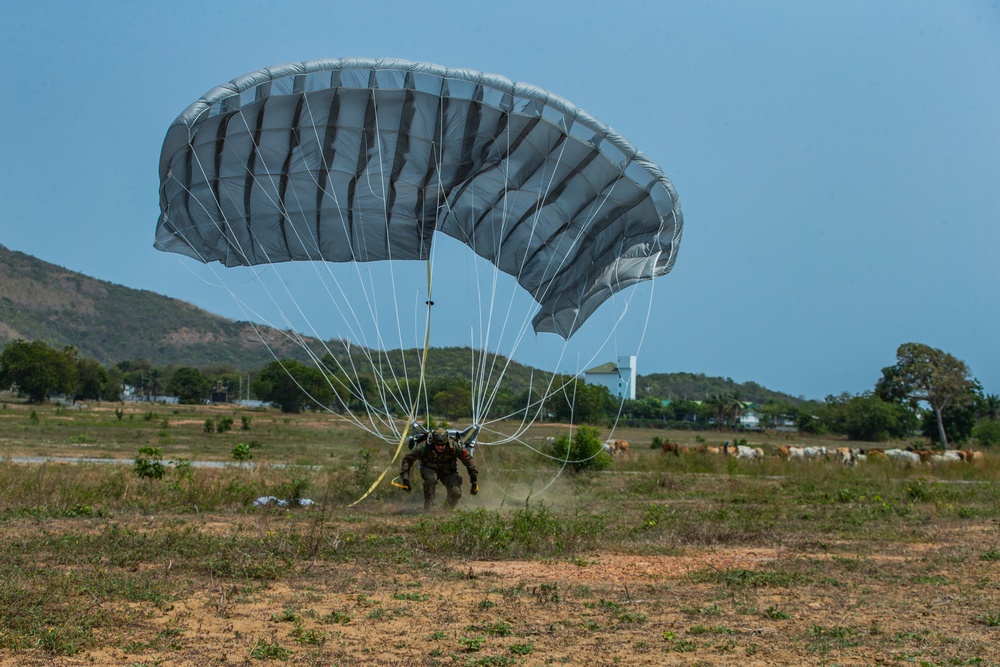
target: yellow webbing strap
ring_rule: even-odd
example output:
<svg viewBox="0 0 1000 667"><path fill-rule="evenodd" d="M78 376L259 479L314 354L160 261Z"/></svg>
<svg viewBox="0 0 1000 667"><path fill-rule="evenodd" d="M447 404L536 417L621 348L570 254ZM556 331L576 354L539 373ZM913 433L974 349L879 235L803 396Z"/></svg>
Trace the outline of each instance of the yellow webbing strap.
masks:
<svg viewBox="0 0 1000 667"><path fill-rule="evenodd" d="M353 507L370 495L393 467L404 445L408 438L411 427L415 420L418 406L420 393L424 384L425 367L429 348L430 326L431 321L430 310L433 304L431 297L431 266L429 258L427 264L427 321L425 331L425 340L421 363L417 395L397 447L388 467L384 470L370 487L361 497L347 507Z"/></svg>

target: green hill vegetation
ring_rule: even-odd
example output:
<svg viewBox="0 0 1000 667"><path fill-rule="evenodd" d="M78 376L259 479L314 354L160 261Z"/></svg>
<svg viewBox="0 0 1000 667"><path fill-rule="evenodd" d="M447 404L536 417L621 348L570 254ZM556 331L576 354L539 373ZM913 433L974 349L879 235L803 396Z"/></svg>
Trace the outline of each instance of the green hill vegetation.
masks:
<svg viewBox="0 0 1000 667"><path fill-rule="evenodd" d="M154 365L227 365L239 370L251 370L273 359L250 324L230 320L210 313L185 302L144 290L138 290L96 279L62 268L0 245L0 348L13 339L39 340L56 347L74 346L81 357L91 358L108 365L131 359L147 359ZM280 332L265 328L262 332L278 355L294 356L298 347L288 343Z"/></svg>
<svg viewBox="0 0 1000 667"><path fill-rule="evenodd" d="M153 367L225 367L237 372L254 372L274 359L260 337L265 337L277 357L308 361L307 355L281 331L220 317L193 305L146 290L138 290L83 275L0 245L0 350L13 339L38 340L57 348L73 346L79 357L93 359L106 366L129 360L145 360ZM739 384L730 379L687 373L658 373L638 376L637 397L703 400L713 395L739 393L743 400L763 403L774 400L796 403L800 400L750 382ZM430 382L467 377L471 359L471 349L457 347L431 349L426 372ZM547 380L549 374L513 361L506 370L505 386L516 394ZM327 344L341 363L348 362L348 351L336 340ZM418 369L416 349L404 352L408 369ZM355 365L367 366L360 351L352 348ZM323 353L320 341L308 339L314 349Z"/></svg>

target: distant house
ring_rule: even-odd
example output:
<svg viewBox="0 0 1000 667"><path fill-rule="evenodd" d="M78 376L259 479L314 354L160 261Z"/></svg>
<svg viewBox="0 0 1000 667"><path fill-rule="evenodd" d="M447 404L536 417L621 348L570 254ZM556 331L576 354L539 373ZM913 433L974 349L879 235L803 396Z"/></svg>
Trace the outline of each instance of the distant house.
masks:
<svg viewBox="0 0 1000 667"><path fill-rule="evenodd" d="M760 428L760 418L755 405L752 403L746 403L738 418L738 422L742 428L750 430L755 430Z"/></svg>
<svg viewBox="0 0 1000 667"><path fill-rule="evenodd" d="M606 387L611 394L619 398L635 399L636 371L636 356L620 356L616 362L609 362L585 371L584 376L587 383Z"/></svg>

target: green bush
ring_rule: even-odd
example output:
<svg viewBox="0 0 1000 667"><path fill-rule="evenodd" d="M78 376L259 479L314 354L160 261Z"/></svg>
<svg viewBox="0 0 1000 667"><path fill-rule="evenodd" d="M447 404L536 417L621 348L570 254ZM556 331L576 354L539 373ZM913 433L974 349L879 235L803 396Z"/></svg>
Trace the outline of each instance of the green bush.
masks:
<svg viewBox="0 0 1000 667"><path fill-rule="evenodd" d="M565 461L577 472L603 470L610 466L612 460L609 454L605 452L603 444L599 437L599 432L596 428L587 426L578 426L571 437L563 435L557 438L553 443L552 454L554 458Z"/></svg>
<svg viewBox="0 0 1000 667"><path fill-rule="evenodd" d="M975 426L973 430L973 436L980 446L989 447L1000 445L1000 422L994 421L985 421Z"/></svg>

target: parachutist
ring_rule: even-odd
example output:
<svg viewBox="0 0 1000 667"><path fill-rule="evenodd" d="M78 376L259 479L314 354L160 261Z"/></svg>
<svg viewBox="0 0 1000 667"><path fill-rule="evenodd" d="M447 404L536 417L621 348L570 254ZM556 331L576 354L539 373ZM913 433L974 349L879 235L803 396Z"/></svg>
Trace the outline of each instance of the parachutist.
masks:
<svg viewBox="0 0 1000 667"><path fill-rule="evenodd" d="M460 461L467 469L473 496L478 492L478 471L472 459L471 449L466 447L458 440L459 432L449 432L441 427L429 434L423 433L424 438L420 446L412 445L410 453L403 458L400 477L403 486L410 487L409 476L413 464L419 462L419 470L423 480L424 510L432 510L438 480L447 488L447 497L444 505L446 509L453 509L462 495L462 478L458 471L457 465ZM468 429L462 433L468 435Z"/></svg>

